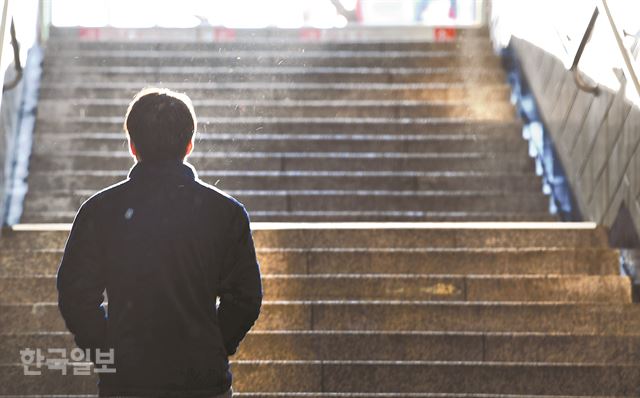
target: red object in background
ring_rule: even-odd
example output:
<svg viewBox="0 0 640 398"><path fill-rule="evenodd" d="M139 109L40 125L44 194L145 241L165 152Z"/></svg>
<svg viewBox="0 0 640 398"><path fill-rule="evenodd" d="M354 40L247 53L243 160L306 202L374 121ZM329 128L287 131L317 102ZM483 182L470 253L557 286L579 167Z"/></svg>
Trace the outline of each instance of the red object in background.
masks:
<svg viewBox="0 0 640 398"><path fill-rule="evenodd" d="M363 16L362 5L361 0L357 0L355 8L356 20L358 23L362 23L363 21Z"/></svg>
<svg viewBox="0 0 640 398"><path fill-rule="evenodd" d="M447 27L445 28L435 28L434 31L434 37L436 41L450 41L455 39L456 37L457 31L456 33L456 28Z"/></svg>
<svg viewBox="0 0 640 398"><path fill-rule="evenodd" d="M222 27L215 27L214 30L213 34L214 40L219 41L231 41L235 40L236 36L236 32L235 29L228 28Z"/></svg>
<svg viewBox="0 0 640 398"><path fill-rule="evenodd" d="M83 40L98 40L100 37L100 29L98 28L91 28L81 27L78 31L78 37Z"/></svg>
<svg viewBox="0 0 640 398"><path fill-rule="evenodd" d="M299 35L300 39L309 40L319 40L321 37L321 32L319 29L311 28L301 28L299 32Z"/></svg>

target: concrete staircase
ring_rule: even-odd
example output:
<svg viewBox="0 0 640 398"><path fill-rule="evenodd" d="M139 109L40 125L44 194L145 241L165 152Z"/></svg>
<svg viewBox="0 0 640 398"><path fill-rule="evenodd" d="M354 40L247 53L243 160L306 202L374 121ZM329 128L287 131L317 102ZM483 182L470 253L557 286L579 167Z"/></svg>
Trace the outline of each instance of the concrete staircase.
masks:
<svg viewBox="0 0 640 398"><path fill-rule="evenodd" d="M254 221L331 221L552 220L524 140L520 136L521 126L509 101L510 90L498 58L493 54L486 30L460 30L460 40L448 42L390 41L385 42L301 41L286 37L285 33L237 38L236 42L82 41L73 37L74 30L58 31L47 45L34 148L30 163L29 190L25 204L22 222L70 222L81 202L97 190L123 179L133 163L125 143L121 125L128 101L140 87L158 84L185 91L192 97L201 124L195 151L190 158L203 179L228 191L248 206ZM425 38L430 30L422 28Z"/></svg>
<svg viewBox="0 0 640 398"><path fill-rule="evenodd" d="M417 227L377 228L370 225L315 224L306 228L255 224L254 236L264 276L265 305L255 329L249 335L231 364L236 376L234 387L241 397L285 396L302 397L388 397L637 396L640 391L640 335L640 307L631 304L629 280L619 276L616 252L608 248L602 231L572 224L549 227L500 224L500 228L440 223ZM42 368L42 376L23 376L18 351L22 348L74 347L55 306L54 275L67 231L6 231L1 241L0 354L0 394L95 394L95 378L87 376L62 376L59 371Z"/></svg>
<svg viewBox="0 0 640 398"><path fill-rule="evenodd" d="M58 30L48 45L23 222L69 222L82 200L98 189L122 179L131 163L120 127L129 97L142 86L153 83L183 89L193 98L202 125L192 161L203 179L224 189L245 203L252 217L255 241L264 277L265 301L260 319L233 359L234 388L240 397L584 397L640 396L640 308L631 303L630 280L619 275L617 251L608 248L605 231L588 224L554 223L459 223L450 221L553 221L511 105L506 80L484 30L460 30L453 42L357 42L350 41L306 42L285 35L238 37L234 43L77 41L75 30ZM23 376L19 349L74 347L56 308L54 278L67 232L64 227L45 225L6 229L0 241L0 396L90 396L96 393L94 376L62 376L60 371L42 369L42 376ZM339 223L339 221L449 221L442 223ZM322 223L263 223L259 221L327 221Z"/></svg>

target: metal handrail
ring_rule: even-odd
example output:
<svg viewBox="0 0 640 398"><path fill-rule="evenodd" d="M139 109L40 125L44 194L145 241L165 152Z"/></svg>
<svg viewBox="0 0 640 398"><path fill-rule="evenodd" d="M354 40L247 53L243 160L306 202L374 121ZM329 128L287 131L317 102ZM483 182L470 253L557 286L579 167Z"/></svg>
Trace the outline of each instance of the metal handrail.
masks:
<svg viewBox="0 0 640 398"><path fill-rule="evenodd" d="M599 12L598 8L596 7L593 12L592 16L582 38L573 61L570 71L572 72L576 85L583 91L597 95L599 94L599 86L597 83L594 85L590 85L586 82L584 80L578 68L579 62L586 47L591 37Z"/></svg>
<svg viewBox="0 0 640 398"><path fill-rule="evenodd" d="M606 16L623 59L623 70L629 82L630 80L635 88L638 95L640 95L640 82L634 65L630 56L629 50L624 45L622 38L624 34L623 32L616 23L609 8L607 0L601 0L596 7Z"/></svg>
<svg viewBox="0 0 640 398"><path fill-rule="evenodd" d="M22 78L23 74L23 68L21 64L20 57L20 53L19 44L16 36L14 20L12 18L10 28L11 44L13 52L14 58L14 67L16 75L11 81L4 84L2 88L2 92L3 92L16 88Z"/></svg>
<svg viewBox="0 0 640 398"><path fill-rule="evenodd" d="M573 74L576 85L582 90L597 95L599 94L599 88L598 84L592 85L587 84L579 71L578 66L580 60L593 31L598 16L602 14L606 16L624 62L622 66L623 71L628 80L632 82L639 96L640 94L640 81L634 65L630 56L630 52L625 46L622 38L628 34L619 28L611 13L607 0L599 0L595 8L588 26L582 38L570 69Z"/></svg>

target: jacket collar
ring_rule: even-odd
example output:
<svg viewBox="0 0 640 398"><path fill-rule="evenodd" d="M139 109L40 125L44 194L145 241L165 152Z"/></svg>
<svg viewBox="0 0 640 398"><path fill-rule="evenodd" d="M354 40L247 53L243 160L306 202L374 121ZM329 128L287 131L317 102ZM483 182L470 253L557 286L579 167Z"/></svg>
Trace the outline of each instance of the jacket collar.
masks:
<svg viewBox="0 0 640 398"><path fill-rule="evenodd" d="M138 161L130 170L128 176L131 179L155 179L160 178L164 179L174 177L192 179L198 178L196 172L192 165L186 162L170 160L172 161Z"/></svg>

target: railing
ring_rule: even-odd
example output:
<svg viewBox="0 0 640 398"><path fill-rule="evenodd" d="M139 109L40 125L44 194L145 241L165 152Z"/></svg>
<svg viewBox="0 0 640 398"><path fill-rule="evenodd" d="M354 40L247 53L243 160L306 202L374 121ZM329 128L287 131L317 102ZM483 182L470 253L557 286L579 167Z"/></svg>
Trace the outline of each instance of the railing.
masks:
<svg viewBox="0 0 640 398"><path fill-rule="evenodd" d="M584 91L597 95L599 94L599 84L590 85L586 82L584 80L578 68L579 62L590 39L599 13L597 6L594 11L584 34L581 40L570 69L572 71L577 87Z"/></svg>
<svg viewBox="0 0 640 398"><path fill-rule="evenodd" d="M607 0L599 0L595 8L590 21L581 40L571 68L577 85L582 90L597 95L599 90L598 85L588 85L583 79L578 69L578 65L585 48L588 43L597 19L600 14L604 15L608 22L623 60L622 66L623 72L629 83L633 85L636 93L640 96L640 82L638 78L637 70L634 64L632 51L625 46L622 38L630 34L619 28L613 16Z"/></svg>
<svg viewBox="0 0 640 398"><path fill-rule="evenodd" d="M560 178L569 181L576 195L570 203L578 215L609 228L609 244L620 249L621 271L634 281L634 302L640 298L640 200L640 188L636 161L640 152L640 141L635 124L640 114L640 89L637 60L640 50L640 24L634 18L640 9L640 2L618 2L603 0L595 2L554 2L552 7L542 9L535 0L521 1L514 8L512 0L494 0L491 21L491 30L494 43L508 56L506 60L512 62L510 77L515 76L514 96L526 126L536 127L540 145L535 148L537 163L544 165L544 160L549 158L551 166L561 165L568 173ZM544 166L545 184L554 177ZM556 161L556 152L564 163Z"/></svg>
<svg viewBox="0 0 640 398"><path fill-rule="evenodd" d="M600 0L597 7L603 15L605 15L613 32L615 39L624 61L623 66L623 71L628 80L634 87L637 94L640 95L640 82L638 79L638 72L630 55L632 55L630 50L625 47L622 38L624 35L624 31L620 29L620 28L613 17L607 0Z"/></svg>
<svg viewBox="0 0 640 398"><path fill-rule="evenodd" d="M575 196L566 195L568 208L575 209L575 215L610 225L620 203L622 180L631 181L629 191L637 192L635 179L623 178L628 169L631 148L626 152L620 153L619 137L633 127L625 122L630 104L635 115L640 104L640 82L638 78L640 70L636 56L639 52L640 24L632 18L640 11L640 2L618 2L605 0L572 2L554 2L552 7L542 7L534 0L515 2L508 0L493 0L491 4L491 20L490 27L495 46L506 53L519 53L511 56L515 63L524 62L515 68L527 72L520 75L526 80L513 87L522 88L520 97L514 96L524 116L526 127L531 126L539 139L530 140L531 149L544 176L545 186L553 192L567 181L575 191ZM556 179L555 169L564 169L569 173ZM608 161L612 156L621 156L620 162ZM615 111L609 120L609 110L613 103ZM599 137L598 132L607 133L607 138ZM575 82L570 85L565 81L566 77ZM630 207L638 208L635 203L626 203ZM638 214L634 213L634 220L639 220ZM639 231L640 222L634 221ZM560 182L560 186L554 184L554 179ZM576 95L571 86L578 88ZM566 73L558 66L564 66ZM632 195L626 195L625 202Z"/></svg>
<svg viewBox="0 0 640 398"><path fill-rule="evenodd" d="M10 28L11 43L13 55L13 62L14 66L15 74L12 80L3 84L2 91L3 93L9 90L16 88L22 78L23 74L23 68L20 59L20 47L17 39L14 20L12 18Z"/></svg>
<svg viewBox="0 0 640 398"><path fill-rule="evenodd" d="M51 0L40 0L37 8L33 6L33 2L25 2L1 0L3 8L0 23L0 75L4 83L0 104L0 124L3 136L0 142L0 225L11 223L11 215L17 213L15 207L20 203L26 191L25 179L35 117L42 51L39 45L46 36L48 24L50 20L46 10ZM10 48L6 39L7 34L11 35Z"/></svg>

